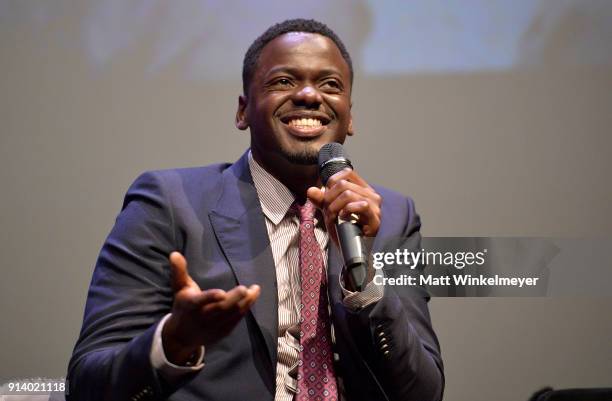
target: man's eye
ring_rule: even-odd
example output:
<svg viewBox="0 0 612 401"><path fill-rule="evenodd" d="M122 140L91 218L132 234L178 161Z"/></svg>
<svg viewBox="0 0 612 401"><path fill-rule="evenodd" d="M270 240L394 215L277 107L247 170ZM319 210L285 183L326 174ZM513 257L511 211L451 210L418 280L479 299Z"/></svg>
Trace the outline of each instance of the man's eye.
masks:
<svg viewBox="0 0 612 401"><path fill-rule="evenodd" d="M328 80L323 83L323 87L327 88L331 88L337 90L341 89L341 87L340 83L334 80Z"/></svg>
<svg viewBox="0 0 612 401"><path fill-rule="evenodd" d="M276 81L275 82L276 85L284 86L288 86L291 85L291 81L289 79L285 78L281 78Z"/></svg>

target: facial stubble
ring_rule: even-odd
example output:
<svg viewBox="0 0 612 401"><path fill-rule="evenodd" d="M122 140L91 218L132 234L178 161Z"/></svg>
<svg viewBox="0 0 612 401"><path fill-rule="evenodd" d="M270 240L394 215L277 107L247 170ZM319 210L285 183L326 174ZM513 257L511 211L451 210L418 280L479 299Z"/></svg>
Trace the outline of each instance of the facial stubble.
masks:
<svg viewBox="0 0 612 401"><path fill-rule="evenodd" d="M316 165L318 162L318 150L312 144L308 143L304 143L296 149L286 149L285 147L281 148L281 152L284 158L288 161L293 164L302 165Z"/></svg>

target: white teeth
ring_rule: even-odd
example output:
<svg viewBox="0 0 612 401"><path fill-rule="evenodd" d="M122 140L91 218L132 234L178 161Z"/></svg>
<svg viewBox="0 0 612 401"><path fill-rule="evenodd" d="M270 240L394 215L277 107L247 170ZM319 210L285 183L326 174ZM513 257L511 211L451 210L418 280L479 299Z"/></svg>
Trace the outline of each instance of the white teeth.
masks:
<svg viewBox="0 0 612 401"><path fill-rule="evenodd" d="M292 126L301 127L318 127L322 125L321 121L318 119L306 118L302 118L300 119L293 119L289 121L288 125Z"/></svg>

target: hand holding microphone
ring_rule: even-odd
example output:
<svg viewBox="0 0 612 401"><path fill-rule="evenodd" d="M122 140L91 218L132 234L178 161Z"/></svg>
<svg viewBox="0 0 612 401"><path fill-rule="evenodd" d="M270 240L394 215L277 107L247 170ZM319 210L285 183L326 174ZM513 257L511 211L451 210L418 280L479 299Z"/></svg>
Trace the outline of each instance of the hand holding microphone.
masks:
<svg viewBox="0 0 612 401"><path fill-rule="evenodd" d="M367 264L363 257L360 246L361 241L360 236L362 232L364 236L373 237L378 233L381 219L381 196L361 177L352 169L352 165L340 144L336 143L331 143L323 146L319 153L319 160L321 180L325 186L325 190L314 187L308 189L307 196L317 207L323 210L326 227L330 237L342 251L343 257L348 273L349 284L356 290L361 291L365 285L366 271Z"/></svg>

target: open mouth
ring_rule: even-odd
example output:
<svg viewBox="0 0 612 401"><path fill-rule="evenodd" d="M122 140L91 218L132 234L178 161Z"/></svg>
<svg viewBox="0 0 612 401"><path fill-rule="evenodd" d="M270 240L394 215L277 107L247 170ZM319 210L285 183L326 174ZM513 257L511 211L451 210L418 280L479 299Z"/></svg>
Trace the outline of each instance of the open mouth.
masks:
<svg viewBox="0 0 612 401"><path fill-rule="evenodd" d="M300 137L309 138L320 136L325 130L327 125L332 120L328 117L320 114L312 115L296 114L294 115L289 115L281 117L281 121L288 129L292 135Z"/></svg>

